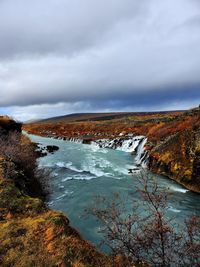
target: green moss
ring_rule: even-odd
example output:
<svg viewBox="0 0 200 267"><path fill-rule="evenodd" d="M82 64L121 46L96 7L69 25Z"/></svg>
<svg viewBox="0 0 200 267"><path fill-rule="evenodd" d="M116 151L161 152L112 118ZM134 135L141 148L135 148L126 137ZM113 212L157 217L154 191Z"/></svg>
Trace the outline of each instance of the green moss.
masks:
<svg viewBox="0 0 200 267"><path fill-rule="evenodd" d="M0 180L0 210L4 210L4 213L9 212L13 213L14 214L19 213L34 212L38 212L44 210L45 206L41 200L36 198L32 198L21 193L19 189L15 186L13 181Z"/></svg>
<svg viewBox="0 0 200 267"><path fill-rule="evenodd" d="M66 218L65 218L61 215L57 215L59 216L53 216L48 218L48 221L58 226L60 226L64 224L66 224ZM68 224L68 221L67 222Z"/></svg>

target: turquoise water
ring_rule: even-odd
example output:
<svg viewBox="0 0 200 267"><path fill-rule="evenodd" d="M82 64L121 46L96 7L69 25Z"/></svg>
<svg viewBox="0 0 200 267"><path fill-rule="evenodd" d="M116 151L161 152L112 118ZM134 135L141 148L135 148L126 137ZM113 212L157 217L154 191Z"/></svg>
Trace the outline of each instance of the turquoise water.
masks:
<svg viewBox="0 0 200 267"><path fill-rule="evenodd" d="M91 205L96 195L100 195L110 197L113 193L118 192L128 196L130 198L138 200L138 194L135 192L138 185L139 172L132 175L128 175L128 169L133 167L134 163L134 156L126 152L115 150L99 148L95 146L48 138L38 137L40 136L28 135L32 140L43 145L57 145L60 149L53 154L49 154L45 157L39 159L39 166L49 168L52 172L50 183L52 187L52 191L47 204L52 208L63 212L68 216L73 227L77 228L83 237L95 244L99 243L101 236L99 232L99 225L92 216L85 216L85 209ZM175 217L178 223L183 224L185 218L194 214L200 216L200 209L199 205L200 195L191 192L169 179L159 175L153 175L157 177L158 184L161 189L169 192L169 196L168 217Z"/></svg>

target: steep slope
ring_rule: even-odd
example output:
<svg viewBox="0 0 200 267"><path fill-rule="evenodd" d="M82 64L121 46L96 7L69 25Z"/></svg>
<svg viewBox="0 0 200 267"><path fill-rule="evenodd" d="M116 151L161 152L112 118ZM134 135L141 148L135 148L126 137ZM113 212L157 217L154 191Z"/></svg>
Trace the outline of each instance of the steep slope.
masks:
<svg viewBox="0 0 200 267"><path fill-rule="evenodd" d="M103 267L108 267L113 266L109 257L100 253L88 242L82 239L79 233L71 227L67 217L61 213L53 211L47 208L42 200L36 197L30 197L31 189L27 190L30 180L26 176L23 168L19 168L13 160L9 153L9 157L0 157L0 244L0 266L5 267L11 266L22 267L32 266L37 267L48 267L52 266L73 267L92 267L96 266ZM4 138L8 135L7 131L12 132L17 129L19 134L19 126L12 121L12 130L8 126L10 122L7 119L8 125L2 127ZM13 151L18 151L15 146ZM10 149L10 153L14 153Z"/></svg>
<svg viewBox="0 0 200 267"><path fill-rule="evenodd" d="M97 252L95 248L81 238L80 234L69 225L69 220L61 213L52 211L46 208L41 200L24 195L15 186L12 180L4 180L1 175L0 180L0 243L0 266L17 266L21 267L34 266L96 266L110 266L108 257L105 256Z"/></svg>
<svg viewBox="0 0 200 267"><path fill-rule="evenodd" d="M162 139L156 142L153 147L150 151L149 164L149 168L153 171L167 176L175 180L183 185L188 188L196 192L200 192L200 110L196 109L195 110L185 113L183 117L176 121L175 126L176 131L172 130L174 132L168 135L164 134ZM164 128L159 129L164 132ZM168 131L170 128L168 124Z"/></svg>
<svg viewBox="0 0 200 267"><path fill-rule="evenodd" d="M175 134L171 136L164 141L153 148L150 153L149 162L149 168L153 171L167 176L175 180L183 185L189 189L194 190L192 191L200 192L200 132L200 128L196 130L186 130Z"/></svg>

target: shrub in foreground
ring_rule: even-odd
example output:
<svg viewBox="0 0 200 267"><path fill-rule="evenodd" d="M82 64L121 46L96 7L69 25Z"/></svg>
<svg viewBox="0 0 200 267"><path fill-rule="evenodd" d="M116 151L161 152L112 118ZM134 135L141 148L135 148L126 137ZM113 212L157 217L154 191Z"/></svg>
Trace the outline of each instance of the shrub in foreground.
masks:
<svg viewBox="0 0 200 267"><path fill-rule="evenodd" d="M162 267L199 266L200 258L200 218L195 216L187 219L184 225L176 225L176 221L168 218L167 213L168 206L167 201L167 194L159 189L156 180L150 180L144 173L139 179L141 186L138 192L142 200L142 207L133 200L126 203L119 194L115 194L111 201L102 197L97 197L94 206L87 211L95 216L102 225L101 230L104 237L103 244L108 246L114 255L121 255L128 259L127 267L135 265L140 266L158 266Z"/></svg>

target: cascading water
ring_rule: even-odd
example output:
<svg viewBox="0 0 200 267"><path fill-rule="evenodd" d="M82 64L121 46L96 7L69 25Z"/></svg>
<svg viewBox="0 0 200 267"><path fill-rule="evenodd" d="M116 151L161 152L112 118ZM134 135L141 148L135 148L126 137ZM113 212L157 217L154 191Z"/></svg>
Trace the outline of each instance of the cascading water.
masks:
<svg viewBox="0 0 200 267"><path fill-rule="evenodd" d="M107 148L118 150L131 153L136 155L135 162L136 165L141 165L143 168L147 166L146 165L148 158L148 153L144 148L147 141L146 137L141 135L137 136L133 136L133 134L129 134L129 135L122 137L113 138L105 139L99 139L94 141L88 142L86 143L91 144L92 147ZM84 140L79 138L73 137L69 138L54 136L50 136L52 137L59 140L63 140L72 142L77 143L84 143Z"/></svg>
<svg viewBox="0 0 200 267"><path fill-rule="evenodd" d="M119 150L132 153L135 152L135 151L137 148L139 144L143 137L144 136L137 136L132 139L130 139L124 140L121 147L117 147L117 150Z"/></svg>
<svg viewBox="0 0 200 267"><path fill-rule="evenodd" d="M83 141L84 140L77 138L72 138L74 137L67 139L67 141L78 143L82 143Z"/></svg>
<svg viewBox="0 0 200 267"><path fill-rule="evenodd" d="M145 145L147 141L147 138L143 138L143 139L140 144L139 144L137 148L137 152L136 156L135 161L137 164L142 165L142 167L145 167L146 163L145 165L147 159L148 153L149 152L145 151Z"/></svg>
<svg viewBox="0 0 200 267"><path fill-rule="evenodd" d="M148 156L148 152L146 151L145 150L145 145L147 141L147 138L143 136L134 136L136 137L128 138L123 138L107 139L103 139L97 140L92 142L92 145L96 145L101 148L109 148L118 150L126 152L134 153L136 155L135 162L138 165L142 165L142 167L145 167L146 165L147 160Z"/></svg>

